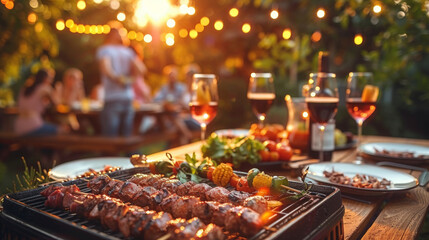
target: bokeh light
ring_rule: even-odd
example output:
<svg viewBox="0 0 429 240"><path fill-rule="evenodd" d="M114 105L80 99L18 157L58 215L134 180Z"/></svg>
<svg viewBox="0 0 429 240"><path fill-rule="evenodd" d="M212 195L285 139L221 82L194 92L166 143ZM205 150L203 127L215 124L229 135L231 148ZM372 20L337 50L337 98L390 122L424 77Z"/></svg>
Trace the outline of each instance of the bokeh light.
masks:
<svg viewBox="0 0 429 240"><path fill-rule="evenodd" d="M117 20L119 21L123 21L127 18L126 17L125 13L121 12L120 11L117 15Z"/></svg>
<svg viewBox="0 0 429 240"><path fill-rule="evenodd" d="M188 31L185 29L181 29L179 32L179 36L183 38L186 38L188 35Z"/></svg>
<svg viewBox="0 0 429 240"><path fill-rule="evenodd" d="M214 28L219 31L223 29L224 26L223 21L219 20L217 20L214 24Z"/></svg>
<svg viewBox="0 0 429 240"><path fill-rule="evenodd" d="M174 40L174 36L172 39L172 37L168 37L167 35L166 40L166 44L169 46L173 46L175 42Z"/></svg>
<svg viewBox="0 0 429 240"><path fill-rule="evenodd" d="M291 29L288 28L284 29L284 30L282 34L282 37L286 40L290 39L292 34Z"/></svg>
<svg viewBox="0 0 429 240"><path fill-rule="evenodd" d="M65 29L65 24L63 20L59 20L56 22L56 26L57 30L61 31Z"/></svg>
<svg viewBox="0 0 429 240"><path fill-rule="evenodd" d="M361 45L363 42L363 36L360 34L356 34L354 38L354 43L357 45Z"/></svg>
<svg viewBox="0 0 429 240"><path fill-rule="evenodd" d="M117 0L113 0L111 1L110 2L110 8L114 10L120 9L119 8L120 6L120 2Z"/></svg>
<svg viewBox="0 0 429 240"><path fill-rule="evenodd" d="M318 31L314 32L311 36L311 40L314 42L319 42L321 40L322 36L322 34Z"/></svg>
<svg viewBox="0 0 429 240"><path fill-rule="evenodd" d="M44 27L42 23L40 22L38 22L35 26L35 32L39 33L42 32Z"/></svg>
<svg viewBox="0 0 429 240"><path fill-rule="evenodd" d="M99 4L103 2L103 0L93 0L94 3Z"/></svg>
<svg viewBox="0 0 429 240"><path fill-rule="evenodd" d="M34 13L30 13L27 18L28 22L32 24L34 24L37 20L37 15Z"/></svg>
<svg viewBox="0 0 429 240"><path fill-rule="evenodd" d="M137 41L141 41L145 38L144 37L143 33L139 32L137 32L136 37L136 38Z"/></svg>
<svg viewBox="0 0 429 240"><path fill-rule="evenodd" d="M148 43L152 42L152 36L150 34L146 34L144 37L144 42Z"/></svg>
<svg viewBox="0 0 429 240"><path fill-rule="evenodd" d="M77 2L77 8L80 10L84 10L86 7L86 2L82 0L81 0Z"/></svg>
<svg viewBox="0 0 429 240"><path fill-rule="evenodd" d="M251 25L248 23L246 23L242 25L242 31L245 33L249 33L251 29Z"/></svg>
<svg viewBox="0 0 429 240"><path fill-rule="evenodd" d="M325 17L326 13L324 9L323 8L319 8L316 13L317 17L321 19Z"/></svg>
<svg viewBox="0 0 429 240"><path fill-rule="evenodd" d="M380 4L375 4L373 7L373 12L377 14L381 12L382 10L382 8Z"/></svg>
<svg viewBox="0 0 429 240"><path fill-rule="evenodd" d="M144 27L147 23L149 21L157 26L164 24L170 18L175 16L177 11L175 11L169 0L138 0L136 8L134 15L134 19L136 24L141 27Z"/></svg>
<svg viewBox="0 0 429 240"><path fill-rule="evenodd" d="M109 33L111 29L109 25L105 24L107 25L103 25L103 32L104 34L108 34Z"/></svg>
<svg viewBox="0 0 429 240"><path fill-rule="evenodd" d="M176 21L175 20L170 18L169 20L168 18L166 25L170 28L174 28L176 24Z"/></svg>
<svg viewBox="0 0 429 240"><path fill-rule="evenodd" d="M239 10L236 8L231 8L229 11L229 15L232 17L237 17L239 13Z"/></svg>
<svg viewBox="0 0 429 240"><path fill-rule="evenodd" d="M188 7L187 12L188 15L194 15L196 12L195 8L191 6L192 7Z"/></svg>
<svg viewBox="0 0 429 240"><path fill-rule="evenodd" d="M14 8L14 2L12 1L8 1L7 3L6 1L5 7L10 10Z"/></svg>
<svg viewBox="0 0 429 240"><path fill-rule="evenodd" d="M30 7L34 8L38 8L39 4L38 0L30 0L29 3Z"/></svg>
<svg viewBox="0 0 429 240"><path fill-rule="evenodd" d="M279 12L276 10L272 10L270 14L270 17L273 19L277 19L279 16Z"/></svg>
<svg viewBox="0 0 429 240"><path fill-rule="evenodd" d="M210 22L210 19L209 18L204 16L205 17L202 17L200 21L201 25L206 26L208 26Z"/></svg>
<svg viewBox="0 0 429 240"><path fill-rule="evenodd" d="M132 30L133 31L128 32L128 38L131 40L135 40L137 36L137 33L136 32Z"/></svg>
<svg viewBox="0 0 429 240"><path fill-rule="evenodd" d="M70 28L74 26L74 21L71 19L67 19L69 20L66 20L65 24L67 28Z"/></svg>
<svg viewBox="0 0 429 240"><path fill-rule="evenodd" d="M204 30L204 26L201 24L199 23L195 25L195 30L198 32L203 32Z"/></svg>
<svg viewBox="0 0 429 240"><path fill-rule="evenodd" d="M193 30L190 30L189 34L190 38L194 39L197 38L198 34L198 33L195 29L191 29Z"/></svg>

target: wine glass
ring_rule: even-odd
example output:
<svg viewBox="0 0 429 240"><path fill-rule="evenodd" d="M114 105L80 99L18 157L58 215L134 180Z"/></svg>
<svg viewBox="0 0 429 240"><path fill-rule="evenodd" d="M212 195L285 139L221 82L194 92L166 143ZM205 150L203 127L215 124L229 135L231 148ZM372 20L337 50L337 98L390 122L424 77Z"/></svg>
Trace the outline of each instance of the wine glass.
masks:
<svg viewBox="0 0 429 240"><path fill-rule="evenodd" d="M273 82L272 73L251 73L251 75L247 94L247 98L249 99L252 106L253 111L257 117L261 126L263 126L263 123L266 117L266 114L271 106L275 98L274 86Z"/></svg>
<svg viewBox="0 0 429 240"><path fill-rule="evenodd" d="M362 159L360 155L360 148L362 133L362 126L364 121L375 111L376 107L376 103L379 93L379 88L374 85L374 81L373 74L369 72L350 72L347 80L346 101L346 106L349 113L355 120L358 126L357 158L354 163L360 164L362 163Z"/></svg>
<svg viewBox="0 0 429 240"><path fill-rule="evenodd" d="M217 80L215 74L194 74L193 78L191 94L191 100L189 104L192 117L200 123L201 129L201 140L205 140L205 135L207 124L211 122L217 113L218 103L218 97Z"/></svg>
<svg viewBox="0 0 429 240"><path fill-rule="evenodd" d="M325 128L329 121L333 119L336 114L339 100L338 95L338 89L336 79L336 75L333 73L329 73L319 72L316 79L314 83L312 83L305 100L307 104L307 107L311 117L317 124L319 128L320 132L320 146L313 146L314 149L319 149L319 157L320 161L323 161L324 139L324 134Z"/></svg>

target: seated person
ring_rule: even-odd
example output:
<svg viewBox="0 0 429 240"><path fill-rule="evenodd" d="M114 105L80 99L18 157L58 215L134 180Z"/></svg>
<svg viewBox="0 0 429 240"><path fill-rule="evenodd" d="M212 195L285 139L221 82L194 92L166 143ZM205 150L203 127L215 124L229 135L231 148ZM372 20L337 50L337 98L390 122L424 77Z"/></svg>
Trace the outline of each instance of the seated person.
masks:
<svg viewBox="0 0 429 240"><path fill-rule="evenodd" d="M184 144L187 143L191 140L192 136L191 130L199 129L199 124L189 117L184 118L179 114L184 110L189 110L189 94L188 89L186 85L178 81L178 76L179 72L177 66L168 66L164 68L164 72L167 76L168 80L166 84L162 86L158 93L155 96L154 101L163 103L165 111L170 111L178 114L169 115L168 119L177 129L181 134L180 144Z"/></svg>
<svg viewBox="0 0 429 240"><path fill-rule="evenodd" d="M55 86L55 90L59 98L59 103L64 105L71 106L73 102L79 102L85 98L84 86L83 85L83 79L82 81L83 76L82 72L78 69L74 68L69 68L64 74L62 82L57 82Z"/></svg>
<svg viewBox="0 0 429 240"><path fill-rule="evenodd" d="M67 126L62 127L52 124L44 122L42 115L51 102L56 103L57 99L54 97L53 92L52 84L55 72L52 70L40 69L35 76L27 80L24 87L20 92L18 99L18 108L19 114L14 127L17 134L25 136L31 136L54 135L60 133L68 132Z"/></svg>

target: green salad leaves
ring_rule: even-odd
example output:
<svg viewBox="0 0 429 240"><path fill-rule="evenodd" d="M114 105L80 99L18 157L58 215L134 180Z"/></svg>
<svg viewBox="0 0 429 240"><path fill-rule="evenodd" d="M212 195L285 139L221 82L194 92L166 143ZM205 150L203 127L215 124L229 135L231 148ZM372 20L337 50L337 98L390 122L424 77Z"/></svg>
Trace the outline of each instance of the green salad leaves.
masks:
<svg viewBox="0 0 429 240"><path fill-rule="evenodd" d="M261 161L261 156L258 152L266 148L260 141L252 139L248 137L234 138L230 139L226 138L221 138L216 135L212 135L207 139L205 144L201 148L204 157L208 157L217 164L224 162L228 162L233 163L234 167L239 167L242 163L246 163L255 164Z"/></svg>

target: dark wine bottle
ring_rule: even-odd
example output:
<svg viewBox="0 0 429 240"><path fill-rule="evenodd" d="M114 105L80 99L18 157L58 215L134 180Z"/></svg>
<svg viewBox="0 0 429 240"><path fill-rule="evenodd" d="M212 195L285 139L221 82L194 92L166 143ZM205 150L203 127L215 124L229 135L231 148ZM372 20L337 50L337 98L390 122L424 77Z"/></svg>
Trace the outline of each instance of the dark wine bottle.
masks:
<svg viewBox="0 0 429 240"><path fill-rule="evenodd" d="M318 159L320 154L321 143L320 134L321 134L316 121L312 118L310 113L309 131L308 154L310 158ZM323 161L331 161L333 152L335 147L334 143L334 139L335 121L331 120L325 125L325 130L323 136ZM314 81L324 83L323 74L324 73L329 73L329 52L319 52L318 59L318 73L322 73L322 74L317 74L316 80Z"/></svg>

